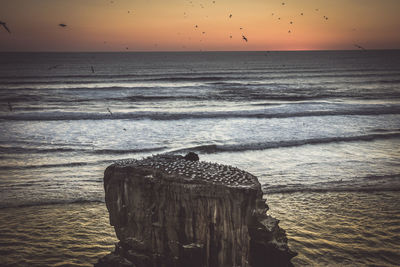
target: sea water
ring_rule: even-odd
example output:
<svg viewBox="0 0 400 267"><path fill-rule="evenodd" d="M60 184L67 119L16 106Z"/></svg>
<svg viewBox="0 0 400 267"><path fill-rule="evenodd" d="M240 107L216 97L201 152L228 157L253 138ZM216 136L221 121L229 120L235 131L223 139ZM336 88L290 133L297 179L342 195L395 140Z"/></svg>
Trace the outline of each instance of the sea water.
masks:
<svg viewBox="0 0 400 267"><path fill-rule="evenodd" d="M400 131L400 51L379 51L251 52L113 53L0 53L0 261L6 264L88 264L93 264L99 256L110 251L116 239L105 208L102 179L105 168L116 160L143 157L164 152L183 153L194 150L203 160L233 165L255 174L259 179L271 209L270 213L281 220L281 226L287 230L290 246L300 254L292 261L297 265L397 265L400 261Z"/></svg>

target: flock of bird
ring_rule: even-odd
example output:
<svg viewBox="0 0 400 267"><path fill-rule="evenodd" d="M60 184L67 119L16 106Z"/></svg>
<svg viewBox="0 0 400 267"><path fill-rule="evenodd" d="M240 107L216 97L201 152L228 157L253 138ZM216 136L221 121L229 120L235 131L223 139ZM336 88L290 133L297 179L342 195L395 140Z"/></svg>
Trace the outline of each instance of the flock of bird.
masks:
<svg viewBox="0 0 400 267"><path fill-rule="evenodd" d="M242 32L241 36L243 41L248 42L248 38ZM366 50L365 48L357 44L354 44L354 46L362 50ZM326 21L328 21L329 18L327 16L323 15L322 19ZM232 19L233 15L234 14L229 14L229 19ZM281 5L283 6L287 6L285 2L282 2ZM291 25L295 24L294 23L292 20L288 23ZM288 31L289 34L293 32L292 31L290 28ZM304 13L302 12L301 11L300 16L304 16ZM318 12L319 12L319 8L316 8L315 11ZM201 3L199 7L204 8L204 7ZM281 17L278 17L277 20L281 21ZM195 27L197 29L200 27L196 24ZM233 35L229 35L229 38L232 39ZM189 3L193 5L193 1L189 1ZM184 14L185 18L187 15L187 14L185 11ZM272 16L276 15L274 14L276 13L272 13ZM240 26L240 30L243 30L242 26L241 28ZM205 34L204 30L201 34ZM215 1L213 1L213 4L215 4Z"/></svg>
<svg viewBox="0 0 400 267"><path fill-rule="evenodd" d="M194 161L186 160L185 157L169 154L160 154L149 157L140 160L132 159L121 160L114 163L115 166L126 167L132 167L140 169L150 169L154 173L145 177L149 179L172 179L170 178L176 179L206 183L217 184L223 184L230 187L243 188L249 188L256 187L258 183L255 176L247 172L232 166L202 161ZM156 173L163 173L160 176Z"/></svg>
<svg viewBox="0 0 400 267"><path fill-rule="evenodd" d="M11 32L6 23L7 22L0 21L0 26L1 26L10 34L12 33ZM243 32L241 35L241 39L246 42L248 42L249 41L247 37L246 37ZM362 50L366 50L365 48L357 44L354 44L355 47ZM64 28L68 26L68 25L64 23L61 23L57 26ZM48 69L53 69L58 67L60 65L56 65L56 66L51 67ZM328 17L324 15L323 20L327 21ZM229 14L229 19L232 19L233 15L234 14ZM291 20L288 24L292 25L295 23ZM287 6L285 2L282 2L281 5L283 6ZM200 8L204 8L204 4L200 4ZM228 36L231 40L233 38L232 34ZM199 29L199 27L196 23L195 28L195 29ZM288 31L289 34L293 32L290 28ZM189 2L193 7L193 1L189 1ZM300 13L300 16L304 16L304 12ZM95 72L93 67L91 67L91 69L93 73ZM277 20L281 21L281 17L278 17ZM320 10L318 8L314 10L317 12ZM200 33L205 34L207 32L203 31ZM115 3L113 2L115 1L110 1L111 4ZM212 1L213 4L217 3L215 2L217 1ZM186 17L186 12L184 12L184 16ZM272 16L276 15L272 12ZM240 30L243 30L242 26L241 28L240 26ZM130 48L126 47L126 51ZM129 9L127 13L130 13Z"/></svg>

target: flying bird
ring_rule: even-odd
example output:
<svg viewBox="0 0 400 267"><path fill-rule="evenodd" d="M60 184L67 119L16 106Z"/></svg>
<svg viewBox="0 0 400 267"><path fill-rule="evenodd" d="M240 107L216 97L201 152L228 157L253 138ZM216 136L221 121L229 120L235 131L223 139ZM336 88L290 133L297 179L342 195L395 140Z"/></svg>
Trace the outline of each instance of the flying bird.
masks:
<svg viewBox="0 0 400 267"><path fill-rule="evenodd" d="M362 50L367 50L365 48L357 44L354 44L354 46Z"/></svg>
<svg viewBox="0 0 400 267"><path fill-rule="evenodd" d="M66 27L67 25L62 23L58 25L61 27Z"/></svg>
<svg viewBox="0 0 400 267"><path fill-rule="evenodd" d="M248 42L248 39L243 35L242 34L242 39L247 42Z"/></svg>
<svg viewBox="0 0 400 267"><path fill-rule="evenodd" d="M113 114L109 108L107 108L108 111L111 115L112 117Z"/></svg>
<svg viewBox="0 0 400 267"><path fill-rule="evenodd" d="M60 65L59 63L59 65L55 65L48 68L48 70L51 70L56 68L62 65Z"/></svg>
<svg viewBox="0 0 400 267"><path fill-rule="evenodd" d="M7 32L11 34L11 32L7 26L5 22L0 21L0 25L4 27Z"/></svg>
<svg viewBox="0 0 400 267"><path fill-rule="evenodd" d="M229 18L232 18L232 14L231 15L230 13Z"/></svg>
<svg viewBox="0 0 400 267"><path fill-rule="evenodd" d="M302 16L303 16L303 13L299 14Z"/></svg>
<svg viewBox="0 0 400 267"><path fill-rule="evenodd" d="M91 66L91 70L93 74L95 71L93 66Z"/></svg>

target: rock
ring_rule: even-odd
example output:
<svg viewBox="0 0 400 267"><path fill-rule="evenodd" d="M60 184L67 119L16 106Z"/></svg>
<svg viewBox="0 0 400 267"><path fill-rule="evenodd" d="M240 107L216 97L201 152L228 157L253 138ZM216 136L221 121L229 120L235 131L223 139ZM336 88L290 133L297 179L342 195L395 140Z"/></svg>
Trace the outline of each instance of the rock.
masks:
<svg viewBox="0 0 400 267"><path fill-rule="evenodd" d="M114 252L102 258L95 266L121 266L152 267L189 267L260 266L292 266L290 260L296 254L289 250L285 233L278 225L278 221L266 214L268 207L262 197L261 187L256 177L242 170L229 166L192 160L194 156L185 157L170 155L158 155L141 160L133 160L117 162L106 169L104 177L105 198L110 217L110 222L114 227L119 241Z"/></svg>
<svg viewBox="0 0 400 267"><path fill-rule="evenodd" d="M196 153L192 152L189 152L184 158L185 160L194 161L199 161L199 157Z"/></svg>

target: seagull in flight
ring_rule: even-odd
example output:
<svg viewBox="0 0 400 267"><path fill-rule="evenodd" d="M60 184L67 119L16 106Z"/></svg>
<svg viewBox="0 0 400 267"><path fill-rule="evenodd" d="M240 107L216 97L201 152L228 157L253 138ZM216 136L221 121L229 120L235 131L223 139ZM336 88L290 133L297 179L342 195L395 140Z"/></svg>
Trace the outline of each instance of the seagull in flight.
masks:
<svg viewBox="0 0 400 267"><path fill-rule="evenodd" d="M248 42L248 39L243 35L242 34L242 39L247 42Z"/></svg>
<svg viewBox="0 0 400 267"><path fill-rule="evenodd" d="M58 25L61 27L66 27L68 25L61 23Z"/></svg>
<svg viewBox="0 0 400 267"><path fill-rule="evenodd" d="M354 44L354 46L362 50L367 50L365 48L357 44Z"/></svg>
<svg viewBox="0 0 400 267"><path fill-rule="evenodd" d="M6 31L8 31L11 35L11 32L7 26L5 22L0 21L0 25L4 27Z"/></svg>

